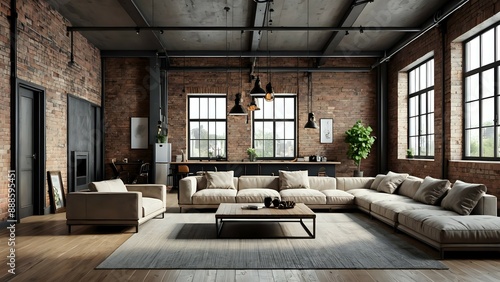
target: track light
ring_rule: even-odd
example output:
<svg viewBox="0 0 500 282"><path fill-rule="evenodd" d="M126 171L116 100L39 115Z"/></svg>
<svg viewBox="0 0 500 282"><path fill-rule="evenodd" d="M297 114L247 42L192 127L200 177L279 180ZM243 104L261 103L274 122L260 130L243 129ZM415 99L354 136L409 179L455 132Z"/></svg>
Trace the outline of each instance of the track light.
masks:
<svg viewBox="0 0 500 282"><path fill-rule="evenodd" d="M163 34L164 32L161 28L159 32L161 34Z"/></svg>
<svg viewBox="0 0 500 282"><path fill-rule="evenodd" d="M136 34L139 35L140 33L140 28L136 28Z"/></svg>

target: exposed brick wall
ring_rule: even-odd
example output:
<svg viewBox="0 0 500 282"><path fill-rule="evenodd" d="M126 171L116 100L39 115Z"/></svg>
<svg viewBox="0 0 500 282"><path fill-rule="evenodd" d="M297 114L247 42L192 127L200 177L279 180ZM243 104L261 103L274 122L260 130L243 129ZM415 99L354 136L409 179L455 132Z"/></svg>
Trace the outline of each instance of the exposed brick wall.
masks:
<svg viewBox="0 0 500 282"><path fill-rule="evenodd" d="M319 130L304 129L308 114L307 101L307 75L303 73L273 73L271 79L275 92L297 92L297 74L299 79L298 88L298 150L299 156L307 156L315 154L326 156L329 160L342 162L336 167L338 176L351 176L355 167L352 161L346 158L347 145L344 141L345 132L360 118L365 124L373 127L375 136L378 127L376 123L376 71L365 73L312 73L312 105L317 123L322 118L334 118L334 142L330 144L320 144L319 137ZM226 81L226 73L169 72L168 77L168 106L169 140L172 144L172 153L174 157L187 147L186 121L187 117L186 93L181 92L185 84L186 89L215 89L225 93ZM234 161L247 158L246 149L251 146L251 121L247 124L247 116L228 116L228 142L228 159ZM241 81L239 72L229 73L229 81L228 112L234 104L234 94L240 92L240 81L245 92L241 104L246 106L250 101L249 92L254 83L248 81L248 73L243 73ZM220 64L220 59L174 59L171 60L172 66L207 66ZM327 61L326 66L369 66L374 62L369 59L333 59ZM376 175L376 149L374 145L370 157L362 162L362 169L366 175ZM297 67L297 58L273 58L270 62L271 66L278 66ZM267 73L259 73L263 85L267 84L268 78ZM236 59L229 59L229 65L238 67L240 62ZM307 62L301 58L299 66L306 66Z"/></svg>
<svg viewBox="0 0 500 282"><path fill-rule="evenodd" d="M67 93L80 97L98 105L101 103L100 60L99 50L92 45L82 36L78 33L74 33L75 59L75 65L69 65L70 57L70 38L66 33L66 26L71 24L44 1L18 1L18 46L17 50L18 60L18 78L45 88L46 102L46 170L61 170L66 192L68 187L67 178ZM9 24L6 19L6 15L10 15L10 1L1 0L0 9L2 16L0 20L1 27L0 44L6 48L0 48L2 77L1 105L0 112L2 119L0 123L2 135L0 167L2 175L6 175L10 164L10 104L10 85L9 81L10 67L8 63L10 49ZM4 221L6 217L6 179L2 177L0 181L0 220ZM48 205L48 196L46 200Z"/></svg>
<svg viewBox="0 0 500 282"><path fill-rule="evenodd" d="M137 160L148 162L152 162L152 148L144 149L131 149L131 117L149 117L150 100L149 95L149 58L104 58L105 72L105 100L104 105L105 117L105 161L106 165L105 178L108 179L112 177L112 172L109 164L112 158L119 160L126 158L132 161ZM128 169L138 171L138 168L129 167ZM134 172L132 170L131 177Z"/></svg>
<svg viewBox="0 0 500 282"><path fill-rule="evenodd" d="M500 1L470 1L441 24L446 26L444 68L444 79L442 67L442 36L440 28L435 28L421 37L405 48L391 59L389 63L389 116L398 118L389 120L389 148L398 148L398 150L389 150L389 170L404 171L420 177L430 176L437 177L447 177L453 182L458 179L468 182L475 182L484 183L488 188L488 193L500 197L498 182L500 174L500 164L496 162L450 161L448 160L460 160L462 156L462 117L463 113L462 96L462 43L458 42L465 39L463 35L471 30L479 31L478 25L484 23L484 27L495 22L489 19L500 11ZM436 147L434 160L405 160L403 151L406 147L406 138L401 138L401 135L406 136L406 123L407 113L406 106L400 104L405 97L401 98L401 90L406 88L400 72L429 52L434 52L435 72L435 131L436 135L435 146ZM445 159L442 158L442 135L443 121L445 129ZM448 166L444 176L441 173L443 164ZM445 87L444 100L442 92L443 78ZM443 116L442 106L444 102L446 111Z"/></svg>
<svg viewBox="0 0 500 282"><path fill-rule="evenodd" d="M10 33L9 28L9 24L7 17L10 13L10 5L6 5L5 0L0 2L0 86L0 172L2 176L0 178L0 221L5 221L7 216L6 212L8 195L8 182L7 173L10 168L11 149L10 118L11 105L10 96L10 46L9 39Z"/></svg>

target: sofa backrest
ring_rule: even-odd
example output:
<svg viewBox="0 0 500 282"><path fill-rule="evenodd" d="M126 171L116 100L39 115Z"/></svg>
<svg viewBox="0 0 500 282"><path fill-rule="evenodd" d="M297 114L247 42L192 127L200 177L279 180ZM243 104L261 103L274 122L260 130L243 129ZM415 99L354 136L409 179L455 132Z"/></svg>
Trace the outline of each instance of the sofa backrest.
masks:
<svg viewBox="0 0 500 282"><path fill-rule="evenodd" d="M309 176L308 181L309 179L309 186L311 189L320 190L330 190L337 189L337 183L336 178L332 177L313 176Z"/></svg>
<svg viewBox="0 0 500 282"><path fill-rule="evenodd" d="M366 189L370 189L370 187L375 177L338 177L336 178L337 182L337 189L347 191L347 190L363 188Z"/></svg>
<svg viewBox="0 0 500 282"><path fill-rule="evenodd" d="M261 175L250 175L248 176L240 176L238 182L238 190L249 189L260 188L264 188L273 189L278 191L279 187L279 177L277 176Z"/></svg>
<svg viewBox="0 0 500 282"><path fill-rule="evenodd" d="M110 180L107 180L95 182L88 183L88 187L91 192L128 192L127 188L126 187L121 179L114 179Z"/></svg>

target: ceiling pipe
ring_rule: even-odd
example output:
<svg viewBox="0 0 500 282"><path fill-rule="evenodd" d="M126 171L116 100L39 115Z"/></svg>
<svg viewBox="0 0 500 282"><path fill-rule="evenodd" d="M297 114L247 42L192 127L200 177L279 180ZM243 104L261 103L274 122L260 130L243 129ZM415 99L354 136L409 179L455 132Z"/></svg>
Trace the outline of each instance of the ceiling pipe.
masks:
<svg viewBox="0 0 500 282"><path fill-rule="evenodd" d="M369 67L326 67L322 68L300 67L262 67L264 68L258 67L253 70L259 73L265 73L269 72L276 73L288 73L292 72L294 73L298 72L317 73L346 72L358 73L365 72L371 72L373 68ZM229 67L195 67L174 67L170 66L165 69L170 72L240 72L241 69L246 72L252 70L251 68Z"/></svg>
<svg viewBox="0 0 500 282"><path fill-rule="evenodd" d="M421 36L433 28L440 24L439 23L459 9L470 0L456 0L446 4L435 13L433 17L427 20L420 32L414 35L407 39L402 41L393 48L382 58L376 63L372 67L372 69L383 63L387 61L393 56L400 51L416 40Z"/></svg>

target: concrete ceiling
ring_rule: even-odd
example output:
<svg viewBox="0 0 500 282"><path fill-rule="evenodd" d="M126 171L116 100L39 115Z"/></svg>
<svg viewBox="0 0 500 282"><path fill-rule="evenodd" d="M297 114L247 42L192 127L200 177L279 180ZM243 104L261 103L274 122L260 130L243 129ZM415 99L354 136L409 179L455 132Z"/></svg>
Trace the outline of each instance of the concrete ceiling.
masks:
<svg viewBox="0 0 500 282"><path fill-rule="evenodd" d="M392 49L403 39L418 33L430 19L436 17L442 7L452 2L465 2L461 1L433 0L376 0L372 1L352 0L275 0L265 4L260 0L63 0L49 0L50 4L72 23L70 29L80 32L102 51L154 51L164 53L169 57L196 56L205 57L224 56L228 54L251 57L272 54L276 56L306 56L323 58L336 55L381 57L384 52ZM140 32L136 35L136 27L140 27ZM225 6L231 8L226 13ZM165 29L160 32L160 26Z"/></svg>

